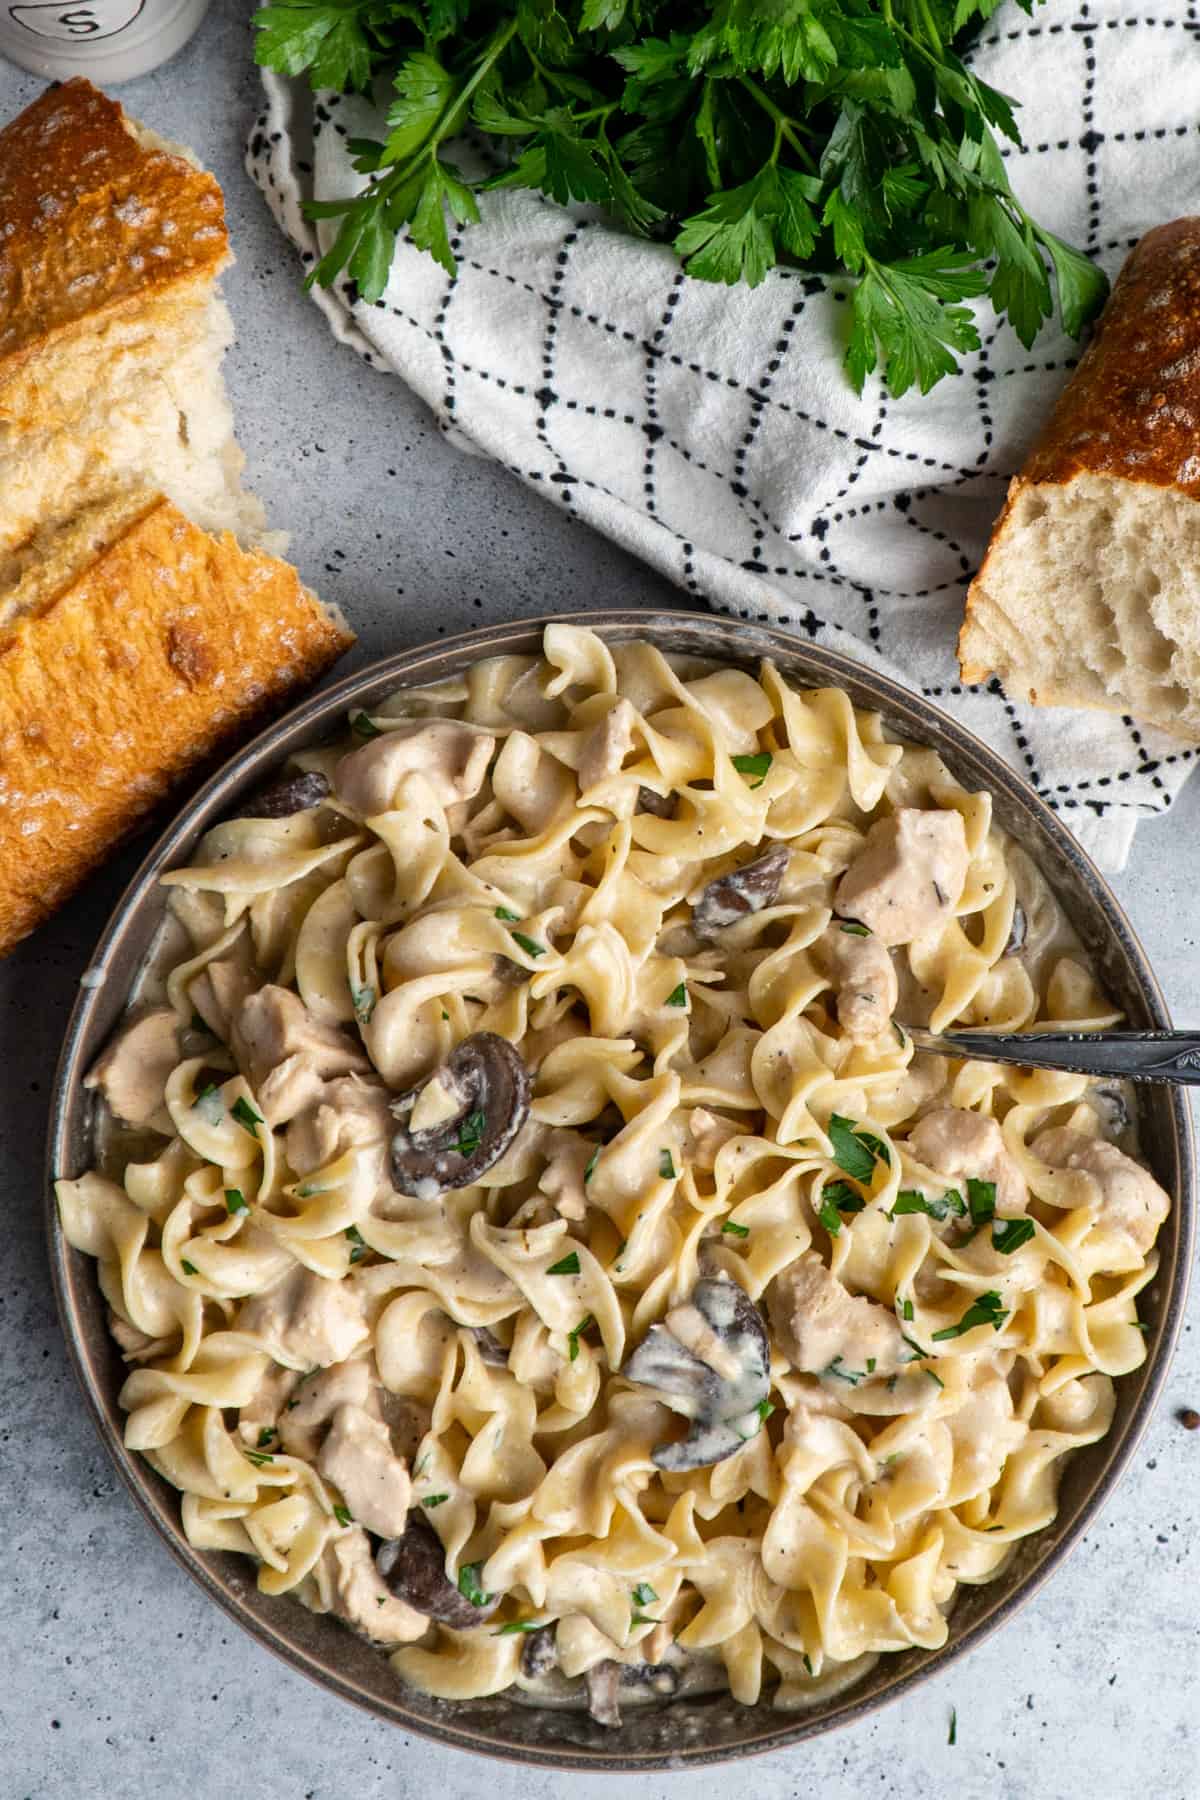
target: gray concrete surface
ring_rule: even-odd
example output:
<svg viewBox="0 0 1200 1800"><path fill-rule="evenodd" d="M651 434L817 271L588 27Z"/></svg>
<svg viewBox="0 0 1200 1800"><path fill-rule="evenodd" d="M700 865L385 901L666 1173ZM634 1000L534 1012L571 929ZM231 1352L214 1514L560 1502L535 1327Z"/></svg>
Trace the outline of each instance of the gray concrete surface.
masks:
<svg viewBox="0 0 1200 1800"><path fill-rule="evenodd" d="M1200 1699L1200 1436L1179 1426L1176 1409L1200 1402L1200 1342L1189 1327L1162 1408L1124 1485L1067 1567L1000 1637L873 1722L735 1769L638 1780L569 1778L480 1763L372 1721L283 1668L207 1604L135 1512L90 1427L64 1355L51 1298L41 1232L41 1160L48 1093L59 1039L88 952L138 853L134 848L0 969L0 1519L5 1595L0 1610L0 1800L209 1800L250 1793L262 1800L368 1800L436 1794L440 1800L547 1800L557 1796L689 1800L731 1787L763 1800L1005 1796L1005 1800L1101 1800L1144 1792L1164 1800L1200 1793L1196 1764ZM258 100L242 5L218 0L201 35L174 64L124 90L125 103L164 133L193 144L223 181L239 261L226 286L240 334L228 371L254 481L309 580L349 609L362 635L358 659L480 622L558 608L661 600L658 581L495 469L451 450L407 392L332 343L241 164L242 141ZM1194 786L1170 819L1143 826L1118 892L1144 937L1178 1019L1200 1023L1200 794ZM39 91L34 79L0 64L0 118L10 117ZM957 1709L957 1744L947 1744L951 1709Z"/></svg>

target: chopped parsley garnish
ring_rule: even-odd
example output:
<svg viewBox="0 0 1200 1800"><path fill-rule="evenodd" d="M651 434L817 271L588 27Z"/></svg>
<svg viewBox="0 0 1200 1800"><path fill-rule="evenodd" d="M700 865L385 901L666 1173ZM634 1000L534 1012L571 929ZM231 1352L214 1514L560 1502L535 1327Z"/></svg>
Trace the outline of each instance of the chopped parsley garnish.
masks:
<svg viewBox="0 0 1200 1800"><path fill-rule="evenodd" d="M585 1184L590 1181L599 1160L602 1146L597 1145L593 1151L585 1167L583 1174L583 1180Z"/></svg>
<svg viewBox="0 0 1200 1800"><path fill-rule="evenodd" d="M832 1377L846 1381L849 1385L856 1385L866 1378L866 1371L843 1368L839 1366L844 1361L840 1354L833 1358L830 1364L820 1372L821 1377Z"/></svg>
<svg viewBox="0 0 1200 1800"><path fill-rule="evenodd" d="M901 1333L903 1342L914 1352L914 1356L905 1360L910 1362L926 1358L930 1353L905 1334Z"/></svg>
<svg viewBox="0 0 1200 1800"><path fill-rule="evenodd" d="M728 1220L721 1225L722 1234L734 1235L740 1238L749 1237L749 1228Z"/></svg>
<svg viewBox="0 0 1200 1800"><path fill-rule="evenodd" d="M948 1737L947 1741L949 1746L956 1746L957 1718L956 1708L951 1709Z"/></svg>
<svg viewBox="0 0 1200 1800"><path fill-rule="evenodd" d="M491 1598L480 1586L479 1579L482 1563L476 1562L463 1565L459 1570L457 1586L460 1592L471 1604L477 1607L487 1606Z"/></svg>
<svg viewBox="0 0 1200 1800"><path fill-rule="evenodd" d="M224 1196L228 1216L233 1216L248 1212L249 1208L242 1191L235 1189L224 1189Z"/></svg>
<svg viewBox="0 0 1200 1800"><path fill-rule="evenodd" d="M593 1316L589 1313L568 1334L568 1349L569 1361L573 1362L578 1358L580 1337L594 1322Z"/></svg>
<svg viewBox="0 0 1200 1800"><path fill-rule="evenodd" d="M753 754L732 756L733 767L742 775L758 777L750 783L752 790L761 787L773 761L773 754L764 751Z"/></svg>
<svg viewBox="0 0 1200 1800"><path fill-rule="evenodd" d="M487 1121L485 1112L477 1110L467 1114L460 1126L458 1136L452 1148L463 1158L472 1157L478 1149L485 1133Z"/></svg>
<svg viewBox="0 0 1200 1800"><path fill-rule="evenodd" d="M906 1322L911 1322L914 1317L914 1307L911 1298L903 1298L900 1303L901 1313L902 1319Z"/></svg>
<svg viewBox="0 0 1200 1800"><path fill-rule="evenodd" d="M531 957L536 959L545 953L545 946L537 942L522 932L512 930L510 934L515 943Z"/></svg>
<svg viewBox="0 0 1200 1800"><path fill-rule="evenodd" d="M443 1492L426 1497L421 1500L421 1504L424 1508L431 1509L435 1508L449 1499L450 1497L449 1492Z"/></svg>
<svg viewBox="0 0 1200 1800"><path fill-rule="evenodd" d="M365 712L361 711L351 716L350 725L353 732L364 739L371 739L384 735Z"/></svg>
<svg viewBox="0 0 1200 1800"><path fill-rule="evenodd" d="M875 1135L856 1126L854 1122L835 1114L830 1117L828 1132L833 1148L833 1157L838 1166L854 1180L867 1184L872 1182L876 1160L890 1165L891 1157L887 1146Z"/></svg>
<svg viewBox="0 0 1200 1800"><path fill-rule="evenodd" d="M757 1403L755 1410L761 1423L765 1423L775 1410L774 1403L767 1398Z"/></svg>
<svg viewBox="0 0 1200 1800"><path fill-rule="evenodd" d="M860 922L854 921L839 922L841 931L845 934L866 937L872 935L870 928Z"/></svg>
<svg viewBox="0 0 1200 1800"><path fill-rule="evenodd" d="M184 1273L190 1276L194 1276L198 1274L196 1266L186 1259L181 1258L181 1267Z"/></svg>
<svg viewBox="0 0 1200 1800"><path fill-rule="evenodd" d="M668 1006L678 1008L686 1008L688 1001L687 987L685 982L681 981L671 992L664 1003Z"/></svg>
<svg viewBox="0 0 1200 1800"><path fill-rule="evenodd" d="M915 1190L900 1190L889 1217L913 1214L925 1214L938 1221L943 1221L950 1213L963 1218L967 1212L967 1206L960 1192L955 1189L948 1189L940 1199L931 1199Z"/></svg>
<svg viewBox="0 0 1200 1800"><path fill-rule="evenodd" d="M977 1228L991 1221L995 1216L996 1186L995 1182L969 1178L966 1184L971 1218Z"/></svg>
<svg viewBox="0 0 1200 1800"><path fill-rule="evenodd" d="M929 1377L940 1389L944 1389L945 1383L935 1371L929 1368L925 1368L922 1373Z"/></svg>
<svg viewBox="0 0 1200 1800"><path fill-rule="evenodd" d="M193 1109L199 1113L204 1122L214 1126L220 1124L224 1116L224 1104L219 1090L214 1083L209 1082L197 1093L193 1103Z"/></svg>
<svg viewBox="0 0 1200 1800"><path fill-rule="evenodd" d="M269 1454L247 1449L243 1453L253 1465L260 1468L266 1465L273 1464L275 1458Z"/></svg>
<svg viewBox="0 0 1200 1800"><path fill-rule="evenodd" d="M443 1021L448 1022L450 1016L447 1010L443 1008L441 1012L441 1017Z"/></svg>
<svg viewBox="0 0 1200 1800"><path fill-rule="evenodd" d="M580 1263L577 1251L571 1251L557 1263L547 1269L547 1274L563 1276L580 1274Z"/></svg>
<svg viewBox="0 0 1200 1800"><path fill-rule="evenodd" d="M260 1450L266 1447L276 1435L275 1428L267 1426L261 1428L257 1442L257 1446Z"/></svg>
<svg viewBox="0 0 1200 1800"><path fill-rule="evenodd" d="M866 1359L866 1370L868 1374L872 1374L874 1372L876 1365L876 1360L873 1356Z"/></svg>
<svg viewBox="0 0 1200 1800"><path fill-rule="evenodd" d="M341 1526L346 1527L353 1523L353 1517L349 1510L344 1506L336 1504L333 1508L334 1517Z"/></svg>
<svg viewBox="0 0 1200 1800"><path fill-rule="evenodd" d="M841 1213L858 1213L864 1209L865 1202L862 1196L845 1181L825 1182L822 1191L821 1203L818 1209L818 1217L832 1237L840 1233Z"/></svg>
<svg viewBox="0 0 1200 1800"><path fill-rule="evenodd" d="M631 1614L630 1628L632 1629L642 1625L652 1624L656 1624L661 1621L635 1610Z"/></svg>
<svg viewBox="0 0 1200 1800"><path fill-rule="evenodd" d="M992 1237L992 1245L999 1252L1006 1255L1011 1254L1035 1236L1035 1226L1033 1221L1025 1216L1011 1219L994 1220L993 1224Z"/></svg>
<svg viewBox="0 0 1200 1800"><path fill-rule="evenodd" d="M365 1025L369 1023L375 1009L378 997L376 989L373 985L365 985L361 987L351 987L351 995L355 1017L359 1023Z"/></svg>
<svg viewBox="0 0 1200 1800"><path fill-rule="evenodd" d="M494 917L504 922L511 924L520 922L521 915L505 907L501 906L495 909Z"/></svg>
<svg viewBox="0 0 1200 1800"><path fill-rule="evenodd" d="M542 1628L544 1621L532 1620L518 1620L505 1623L492 1632L492 1635L509 1635L534 1632Z"/></svg>
<svg viewBox="0 0 1200 1800"><path fill-rule="evenodd" d="M357 1227L351 1225L345 1229L344 1235L352 1246L349 1258L350 1264L356 1264L366 1257L369 1248L365 1243Z"/></svg>
<svg viewBox="0 0 1200 1800"><path fill-rule="evenodd" d="M244 1096L239 1096L231 1109L231 1116L252 1136L258 1138L257 1125L263 1122L263 1117Z"/></svg>
<svg viewBox="0 0 1200 1800"><path fill-rule="evenodd" d="M810 1657L808 1653L802 1653L802 1660L806 1670L811 1678L814 1674L813 1665Z"/></svg>
<svg viewBox="0 0 1200 1800"><path fill-rule="evenodd" d="M649 1583L641 1581L631 1591L631 1597L636 1607L643 1607L659 1601L659 1596Z"/></svg>
<svg viewBox="0 0 1200 1800"><path fill-rule="evenodd" d="M412 1471L413 1479L420 1479L427 1470L431 1459L431 1452L426 1452L418 1461Z"/></svg>
<svg viewBox="0 0 1200 1800"><path fill-rule="evenodd" d="M677 1172L670 1148L665 1148L661 1150L659 1162L659 1176L663 1179L677 1179Z"/></svg>
<svg viewBox="0 0 1200 1800"><path fill-rule="evenodd" d="M958 1324L932 1333L933 1342L943 1341L956 1338L979 1326L990 1325L998 1332L1009 1315L1003 1305L1002 1298L997 1291L989 1290L977 1298L969 1307Z"/></svg>
<svg viewBox="0 0 1200 1800"><path fill-rule="evenodd" d="M900 1048L903 1049L907 1046L908 1041L902 1028L897 1022L893 1021L892 1026L893 1033Z"/></svg>

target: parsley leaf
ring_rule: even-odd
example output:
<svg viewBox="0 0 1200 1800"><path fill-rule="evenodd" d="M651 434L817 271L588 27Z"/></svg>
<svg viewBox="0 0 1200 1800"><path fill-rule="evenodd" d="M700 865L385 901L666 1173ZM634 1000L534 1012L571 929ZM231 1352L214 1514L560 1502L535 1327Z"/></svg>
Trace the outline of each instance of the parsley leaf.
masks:
<svg viewBox="0 0 1200 1800"><path fill-rule="evenodd" d="M593 1316L589 1313L568 1334L568 1355L570 1363L577 1360L579 1352L579 1340L582 1335L594 1322Z"/></svg>
<svg viewBox="0 0 1200 1800"><path fill-rule="evenodd" d="M583 1180L585 1185L590 1181L593 1175L601 1153L602 1146L597 1145L588 1160L583 1173Z"/></svg>
<svg viewBox="0 0 1200 1800"><path fill-rule="evenodd" d="M1001 1254L1010 1255L1035 1236L1035 1226L1033 1221L1027 1217L1018 1217L1009 1219L998 1219L993 1222L992 1245Z"/></svg>
<svg viewBox="0 0 1200 1800"><path fill-rule="evenodd" d="M545 946L538 943L527 935L513 929L510 934L518 946L530 956L535 959L545 954Z"/></svg>
<svg viewBox="0 0 1200 1800"><path fill-rule="evenodd" d="M776 263L854 277L846 370L858 388L880 367L893 393L933 386L979 338L969 305L986 293L1027 343L1057 302L1065 330L1077 336L1105 298L1106 279L1086 258L1036 222L1013 194L995 133L1020 144L1013 101L978 78L954 51L955 35L995 12L992 0L772 0L678 0L669 8L636 0L525 0L486 9L461 0L281 0L254 13L257 61L321 90L390 93L383 140L348 140L360 190L306 207L310 217L336 221L335 237L308 277L368 305L382 298L401 232L452 274L484 188L535 188L556 201L598 204L632 235L669 237L691 277L723 283L758 283ZM454 163L452 145L469 128L489 134L494 154L468 175Z"/></svg>
<svg viewBox="0 0 1200 1800"><path fill-rule="evenodd" d="M727 1220L722 1223L721 1230L722 1234L732 1235L741 1238L748 1237L750 1228Z"/></svg>
<svg viewBox="0 0 1200 1800"><path fill-rule="evenodd" d="M497 919L507 923L519 923L521 915L505 907L501 906L495 909L494 915Z"/></svg>
<svg viewBox="0 0 1200 1800"><path fill-rule="evenodd" d="M932 1333L932 1341L937 1342L956 1338L979 1326L990 1325L998 1332L1009 1315L998 1292L991 1289L978 1297L969 1307L957 1324Z"/></svg>
<svg viewBox="0 0 1200 1800"><path fill-rule="evenodd" d="M353 1517L349 1510L343 1505L334 1505L333 1510L334 1516L338 1523L344 1527L347 1527L353 1523Z"/></svg>
<svg viewBox="0 0 1200 1800"><path fill-rule="evenodd" d="M478 1149L485 1133L487 1123L486 1114L479 1109L466 1115L459 1128L458 1135L452 1147L461 1157L468 1158L474 1155Z"/></svg>
<svg viewBox="0 0 1200 1800"><path fill-rule="evenodd" d="M350 726L355 735L368 739L376 738L383 735L382 731L377 727L365 712L360 712L351 716Z"/></svg>
<svg viewBox="0 0 1200 1800"><path fill-rule="evenodd" d="M758 778L749 783L752 790L762 786L773 761L773 755L767 751L751 755L736 755L731 758L734 767L738 772L746 776L754 776Z"/></svg>
<svg viewBox="0 0 1200 1800"><path fill-rule="evenodd" d="M551 1275L574 1275L580 1273L580 1264L577 1252L571 1251L557 1263L547 1268L547 1273Z"/></svg>
<svg viewBox="0 0 1200 1800"><path fill-rule="evenodd" d="M241 1191L236 1189L224 1189L224 1196L228 1216L235 1216L242 1213L248 1213L249 1207Z"/></svg>
<svg viewBox="0 0 1200 1800"><path fill-rule="evenodd" d="M421 1501L422 1508L433 1509L445 1502L450 1498L449 1493L444 1492L424 1497Z"/></svg>
<svg viewBox="0 0 1200 1800"><path fill-rule="evenodd" d="M916 1214L925 1214L938 1221L943 1221L950 1214L962 1217L967 1213L967 1206L958 1190L949 1188L940 1199L931 1199L915 1190L900 1190L889 1217Z"/></svg>
<svg viewBox="0 0 1200 1800"><path fill-rule="evenodd" d="M665 1003L668 1007L686 1008L688 1003L687 984L681 981L669 994Z"/></svg>
<svg viewBox="0 0 1200 1800"><path fill-rule="evenodd" d="M890 1164L890 1153L886 1145L877 1136L856 1126L854 1122L835 1114L829 1120L828 1133L833 1149L833 1159L852 1179L868 1185L873 1179L876 1160Z"/></svg>
<svg viewBox="0 0 1200 1800"><path fill-rule="evenodd" d="M966 1186L971 1219L977 1229L994 1218L996 1199L996 1183L969 1177Z"/></svg>
<svg viewBox="0 0 1200 1800"><path fill-rule="evenodd" d="M663 1148L660 1153L659 1166L659 1176L663 1179L676 1179L678 1172L675 1166L671 1150L667 1148Z"/></svg>
<svg viewBox="0 0 1200 1800"><path fill-rule="evenodd" d="M534 1632L541 1629L545 1621L533 1620L517 1620L504 1623L491 1633L495 1636Z"/></svg>
<svg viewBox="0 0 1200 1800"><path fill-rule="evenodd" d="M489 1604L492 1597L481 1588L479 1580L482 1562L476 1562L460 1566L457 1583L460 1593L475 1607L483 1607Z"/></svg>
<svg viewBox="0 0 1200 1800"><path fill-rule="evenodd" d="M866 1204L863 1197L845 1181L825 1182L817 1216L832 1237L840 1234L841 1214L861 1212Z"/></svg>
<svg viewBox="0 0 1200 1800"><path fill-rule="evenodd" d="M258 1136L257 1126L263 1122L263 1117L244 1096L239 1096L231 1108L231 1115L253 1138Z"/></svg>
<svg viewBox="0 0 1200 1800"><path fill-rule="evenodd" d="M649 1583L641 1581L631 1591L631 1596L635 1606L642 1607L655 1603L659 1600L659 1596Z"/></svg>

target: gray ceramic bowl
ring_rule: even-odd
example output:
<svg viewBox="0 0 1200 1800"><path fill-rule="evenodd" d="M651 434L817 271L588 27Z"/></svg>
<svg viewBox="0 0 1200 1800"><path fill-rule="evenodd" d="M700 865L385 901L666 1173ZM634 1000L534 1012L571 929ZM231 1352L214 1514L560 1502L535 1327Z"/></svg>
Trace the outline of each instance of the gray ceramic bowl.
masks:
<svg viewBox="0 0 1200 1800"><path fill-rule="evenodd" d="M1162 1385L1182 1317L1193 1237L1193 1152L1188 1111L1179 1089L1143 1088L1145 1146L1156 1175L1176 1201L1159 1237L1160 1271L1141 1301L1150 1328L1145 1366L1119 1383L1114 1425L1106 1440L1077 1454L1066 1468L1056 1522L1024 1545L1000 1580L958 1593L946 1648L883 1657L857 1687L798 1716L716 1698L633 1712L620 1732L609 1732L580 1713L536 1709L501 1698L450 1705L405 1690L383 1657L331 1618L311 1615L290 1599L261 1596L247 1560L227 1554L199 1554L182 1537L176 1493L122 1446L119 1358L108 1336L93 1263L65 1245L50 1189L46 1205L51 1257L62 1320L81 1384L101 1435L141 1510L201 1587L261 1643L324 1687L407 1729L461 1748L549 1767L630 1772L716 1762L791 1744L859 1718L900 1695L1013 1616L1076 1543L1129 1463ZM881 710L895 736L934 746L965 786L992 790L998 820L1030 853L1055 888L1133 1028L1167 1027L1169 1015L1144 953L1106 884L1068 832L1007 765L970 733L896 684L830 651L806 646L789 634L708 615L641 611L586 614L577 620L611 640L638 638L668 650L749 666L768 655L800 686L840 685L859 706ZM165 907L158 874L185 862L202 832L297 750L334 732L350 708L369 707L397 688L444 679L485 655L537 652L543 619L487 629L387 658L308 701L259 737L206 784L156 844L132 882L100 944L71 1019L57 1080L48 1153L49 1175L76 1175L90 1164L91 1109L81 1078L118 1020L131 982L151 947Z"/></svg>

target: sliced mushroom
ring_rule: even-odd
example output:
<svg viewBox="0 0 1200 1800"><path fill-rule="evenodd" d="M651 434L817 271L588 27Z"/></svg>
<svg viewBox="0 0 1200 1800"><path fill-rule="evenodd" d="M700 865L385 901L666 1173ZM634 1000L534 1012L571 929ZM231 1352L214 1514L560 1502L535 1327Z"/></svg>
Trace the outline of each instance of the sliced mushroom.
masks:
<svg viewBox="0 0 1200 1800"><path fill-rule="evenodd" d="M472 1184L506 1152L529 1114L531 1086L527 1067L513 1046L498 1034L481 1031L463 1040L432 1079L396 1098L390 1110L400 1125L391 1142L392 1184L402 1193L425 1200Z"/></svg>
<svg viewBox="0 0 1200 1800"><path fill-rule="evenodd" d="M585 1680L589 1715L597 1722L608 1727L620 1727L621 1719L618 1699L621 1677L621 1666L613 1659L604 1659L587 1670Z"/></svg>
<svg viewBox="0 0 1200 1800"><path fill-rule="evenodd" d="M779 842L755 859L708 883L693 906L693 930L703 940L709 940L747 916L771 906L777 899L790 856L787 846Z"/></svg>
<svg viewBox="0 0 1200 1800"><path fill-rule="evenodd" d="M1028 936L1028 922L1026 912L1019 900L1015 905L1009 935L1001 955L1006 956L1017 954L1023 950Z"/></svg>
<svg viewBox="0 0 1200 1800"><path fill-rule="evenodd" d="M557 1666L556 1623L549 1623L526 1637L521 1656L521 1667L523 1674L530 1678L540 1678Z"/></svg>
<svg viewBox="0 0 1200 1800"><path fill-rule="evenodd" d="M425 1616L458 1629L471 1629L484 1623L495 1610L500 1596L490 1596L478 1606L448 1580L445 1570L445 1551L434 1529L418 1514L411 1514L402 1537L385 1541L377 1552L376 1565L389 1590Z"/></svg>
<svg viewBox="0 0 1200 1800"><path fill-rule="evenodd" d="M644 785L639 785L636 811L667 820L675 818L679 795L673 791L664 796Z"/></svg>
<svg viewBox="0 0 1200 1800"><path fill-rule="evenodd" d="M281 780L249 796L228 818L278 819L311 809L323 803L332 794L332 787L327 777L318 771L311 771Z"/></svg>
<svg viewBox="0 0 1200 1800"><path fill-rule="evenodd" d="M486 1364L499 1367L507 1367L509 1358L509 1350L488 1327L471 1327L469 1332L475 1343L482 1361Z"/></svg>
<svg viewBox="0 0 1200 1800"><path fill-rule="evenodd" d="M644 1688L665 1699L674 1697L679 1687L680 1677L678 1669L665 1663L657 1664L644 1662L623 1666L620 1685L629 1688Z"/></svg>
<svg viewBox="0 0 1200 1800"><path fill-rule="evenodd" d="M691 1421L686 1438L653 1447L652 1461L664 1471L682 1472L714 1464L733 1454L760 1429L769 1389L769 1345L759 1310L736 1282L722 1275L702 1278L695 1286L690 1301L672 1310L662 1324L653 1325L620 1372L627 1379L653 1389L665 1404Z"/></svg>

